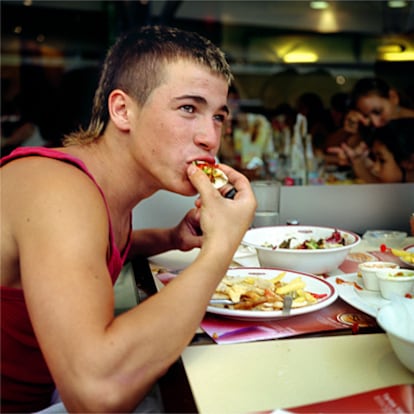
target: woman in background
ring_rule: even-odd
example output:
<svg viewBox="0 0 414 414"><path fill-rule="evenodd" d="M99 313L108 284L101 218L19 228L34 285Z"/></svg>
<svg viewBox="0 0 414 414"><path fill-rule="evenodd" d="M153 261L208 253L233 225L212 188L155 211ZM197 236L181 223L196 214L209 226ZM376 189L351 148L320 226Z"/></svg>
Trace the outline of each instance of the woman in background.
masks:
<svg viewBox="0 0 414 414"><path fill-rule="evenodd" d="M362 143L352 154L348 153L349 158L354 172L357 177L367 183L414 182L414 118L406 118L392 121L385 126L377 129L374 133L371 146L369 149L366 143Z"/></svg>
<svg viewBox="0 0 414 414"><path fill-rule="evenodd" d="M336 163L339 165L349 165L349 160L365 152L371 141L376 129L386 126L390 121L405 119L414 119L414 109L410 107L410 103L406 102L403 107L400 94L386 82L378 78L362 78L355 85L351 94L351 109L345 117L343 129L345 133L343 142L338 146L327 148L328 153L336 154L337 158Z"/></svg>

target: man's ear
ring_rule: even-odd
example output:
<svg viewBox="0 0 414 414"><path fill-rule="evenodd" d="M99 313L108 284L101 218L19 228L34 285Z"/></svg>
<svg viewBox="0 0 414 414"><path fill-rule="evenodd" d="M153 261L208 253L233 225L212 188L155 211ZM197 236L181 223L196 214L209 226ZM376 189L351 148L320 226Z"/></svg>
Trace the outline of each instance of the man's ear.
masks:
<svg viewBox="0 0 414 414"><path fill-rule="evenodd" d="M123 131L127 131L130 127L129 123L128 110L128 106L129 98L127 94L119 89L115 89L110 93L108 100L108 109L111 120L116 126L118 128Z"/></svg>

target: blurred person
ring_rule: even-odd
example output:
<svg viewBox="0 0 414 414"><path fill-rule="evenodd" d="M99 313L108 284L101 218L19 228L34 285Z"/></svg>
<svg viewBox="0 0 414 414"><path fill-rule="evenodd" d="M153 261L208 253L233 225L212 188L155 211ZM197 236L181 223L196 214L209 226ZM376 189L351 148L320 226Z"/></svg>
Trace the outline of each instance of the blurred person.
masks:
<svg viewBox="0 0 414 414"><path fill-rule="evenodd" d="M296 108L297 112L305 116L307 120L307 128L312 137L313 146L316 154L319 156L325 146L325 142L327 137L331 131L330 120L322 100L320 96L313 92L305 92L298 97L296 104Z"/></svg>
<svg viewBox="0 0 414 414"><path fill-rule="evenodd" d="M121 36L107 54L93 104L92 116L87 129L77 131L65 137L64 146L57 148L19 148L2 160L1 305L1 404L3 412L32 412L49 407L56 387L63 402L55 409L61 412L117 412L138 411L156 382L176 360L191 340L204 315L211 296L230 265L232 258L252 220L256 202L247 178L227 165L220 165L237 191L234 199L224 198L201 170L193 164L197 159L213 163L219 146L222 127L228 115L227 90L233 76L222 52L209 41L196 34L171 28L154 26L141 28ZM125 261L137 255L150 256L172 249L189 250L200 246L200 252L196 259L160 292L118 316L114 316L113 286ZM194 206L175 228L132 230L131 211L139 203L161 189L187 196L200 195Z"/></svg>
<svg viewBox="0 0 414 414"><path fill-rule="evenodd" d="M272 132L271 124L264 115L247 112L239 112L237 116L233 134L234 134L234 145L236 152L240 154L241 158L241 167L249 169L249 166L253 163L257 166L259 161L263 162L265 155L270 154L274 152Z"/></svg>
<svg viewBox="0 0 414 414"><path fill-rule="evenodd" d="M336 163L340 165L346 165L351 151L365 141L370 145L370 141L375 130L386 125L391 121L407 118L414 118L414 109L402 105L400 96L397 90L380 78L361 78L355 85L351 93L350 99L352 108L345 117L343 131L345 136L340 146L333 146L327 149L328 152L337 156Z"/></svg>
<svg viewBox="0 0 414 414"><path fill-rule="evenodd" d="M332 95L330 101L329 111L330 127L330 132L327 137L325 141L325 149L334 146L340 145L349 135L343 130L345 117L348 112L349 102L349 95L343 92L339 92Z"/></svg>
<svg viewBox="0 0 414 414"><path fill-rule="evenodd" d="M296 121L296 110L288 103L286 102L279 105L271 112L269 116L272 128L275 151L280 154L284 152L286 138L288 137L290 138L293 132L293 127Z"/></svg>
<svg viewBox="0 0 414 414"><path fill-rule="evenodd" d="M332 121L332 130L337 130L343 127L345 117L348 111L349 99L349 94L344 92L337 92L332 95L330 99L329 114Z"/></svg>
<svg viewBox="0 0 414 414"><path fill-rule="evenodd" d="M356 177L367 183L414 182L414 118L405 118L391 121L383 127L377 129L374 133L372 143L370 147L364 142L360 144L354 151L345 151L348 156Z"/></svg>
<svg viewBox="0 0 414 414"><path fill-rule="evenodd" d="M348 132L357 134L359 125L367 127L379 128L384 126L392 120L406 118L414 118L414 109L408 107L402 106L398 91L383 80L379 78L361 78L355 85L351 93L351 109L345 117L344 126Z"/></svg>

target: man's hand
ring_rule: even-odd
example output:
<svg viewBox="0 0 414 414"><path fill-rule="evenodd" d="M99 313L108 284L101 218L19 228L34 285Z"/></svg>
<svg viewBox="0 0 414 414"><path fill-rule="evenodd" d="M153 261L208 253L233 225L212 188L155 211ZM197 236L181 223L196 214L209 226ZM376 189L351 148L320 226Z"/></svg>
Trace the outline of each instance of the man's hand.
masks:
<svg viewBox="0 0 414 414"><path fill-rule="evenodd" d="M200 228L203 234L202 238L203 244L209 241L216 244L227 244L236 248L240 242L244 234L251 224L256 206L256 201L248 179L242 174L224 164L220 164L219 167L228 177L230 182L237 191L234 199L227 199L216 189L212 186L207 176L199 169L193 165L188 166L188 175L191 182L200 194L200 198L195 203L197 211L194 217L200 220Z"/></svg>

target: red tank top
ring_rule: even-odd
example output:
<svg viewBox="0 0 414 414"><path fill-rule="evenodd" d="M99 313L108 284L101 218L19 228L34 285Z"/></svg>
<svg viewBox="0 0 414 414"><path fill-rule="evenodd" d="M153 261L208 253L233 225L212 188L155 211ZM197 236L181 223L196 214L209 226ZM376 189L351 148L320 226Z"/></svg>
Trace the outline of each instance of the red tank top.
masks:
<svg viewBox="0 0 414 414"><path fill-rule="evenodd" d="M51 399L55 386L36 339L27 310L22 289L11 288L0 286L1 322L1 412L31 412L40 410L50 405ZM131 228L127 245L121 254L115 243L110 219L108 206L102 191L82 161L74 157L56 150L40 147L21 147L0 160L0 166L19 158L30 156L41 156L56 159L73 165L85 172L95 184L101 193L108 212L109 232L109 242L107 262L108 271L114 284L125 262L131 244Z"/></svg>

